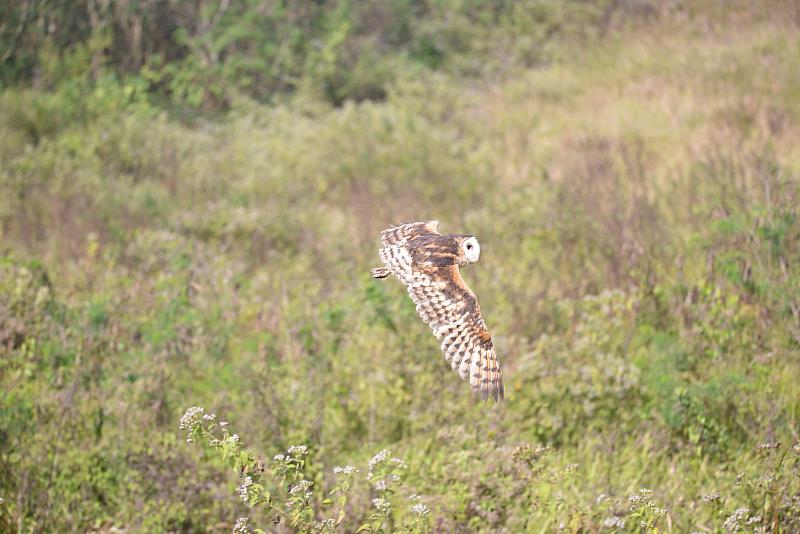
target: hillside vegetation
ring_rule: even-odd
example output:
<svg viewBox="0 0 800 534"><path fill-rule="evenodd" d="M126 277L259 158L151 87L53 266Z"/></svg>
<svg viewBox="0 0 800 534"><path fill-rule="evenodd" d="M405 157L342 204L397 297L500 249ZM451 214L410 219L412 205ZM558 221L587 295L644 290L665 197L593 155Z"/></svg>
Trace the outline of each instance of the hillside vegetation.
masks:
<svg viewBox="0 0 800 534"><path fill-rule="evenodd" d="M795 1L733 2L654 0L475 2L468 0L317 2L87 0L71 3L13 0L0 11L0 532L11 532L264 532L564 532L799 532L800 522L800 7ZM477 401L449 366L398 280L373 281L380 231L395 222L438 219L443 231L477 235L482 259L461 272L478 297L504 370L506 399L499 405Z"/></svg>

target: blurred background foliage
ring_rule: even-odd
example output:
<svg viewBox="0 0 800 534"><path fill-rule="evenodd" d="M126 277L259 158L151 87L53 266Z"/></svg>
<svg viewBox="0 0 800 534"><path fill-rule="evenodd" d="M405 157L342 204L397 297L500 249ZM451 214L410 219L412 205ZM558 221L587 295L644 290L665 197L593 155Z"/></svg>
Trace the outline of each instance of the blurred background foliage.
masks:
<svg viewBox="0 0 800 534"><path fill-rule="evenodd" d="M178 532L227 531L246 510L224 465L183 442L176 423L187 406L200 405L229 419L249 445L268 458L292 444L308 445L320 488L331 487L333 465L360 465L385 446L408 462L408 481L432 509L431 524L438 532L638 532L627 496L647 487L666 514L657 527L666 532L789 532L800 529L800 269L800 4L790 0L710 2L696 0L506 1L432 0L266 2L253 0L8 0L0 11L0 531ZM479 297L505 369L507 399L500 407L479 405L448 367L399 283L370 280L380 230L397 221L441 219L443 231L475 233L485 249L480 262L463 273ZM364 521L373 489L357 485L343 532Z"/></svg>

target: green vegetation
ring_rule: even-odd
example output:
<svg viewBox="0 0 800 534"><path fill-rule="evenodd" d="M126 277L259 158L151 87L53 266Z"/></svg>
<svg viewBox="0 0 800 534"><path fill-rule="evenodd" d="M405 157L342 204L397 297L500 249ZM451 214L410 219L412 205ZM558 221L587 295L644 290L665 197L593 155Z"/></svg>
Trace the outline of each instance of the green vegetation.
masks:
<svg viewBox="0 0 800 534"><path fill-rule="evenodd" d="M272 3L255 1L11 0L0 12L0 532L231 532L294 532L800 532L800 10L790 0L716 2L643 0L488 2L461 0ZM399 282L372 280L380 230L395 222L436 218L445 232L473 232L482 243L481 262L464 270L493 334L506 379L506 401L498 406L478 402L448 366Z"/></svg>

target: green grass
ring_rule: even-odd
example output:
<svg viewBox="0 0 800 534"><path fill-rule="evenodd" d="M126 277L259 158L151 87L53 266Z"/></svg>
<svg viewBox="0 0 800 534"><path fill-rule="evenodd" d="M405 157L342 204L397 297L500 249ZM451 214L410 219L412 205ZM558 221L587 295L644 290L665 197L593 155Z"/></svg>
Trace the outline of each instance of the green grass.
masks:
<svg viewBox="0 0 800 534"><path fill-rule="evenodd" d="M604 35L568 35L550 46L549 62L471 72L468 49L452 68L398 74L382 101L345 102L338 108L305 93L268 104L235 94L225 114L184 119L127 89L125 78L45 91L22 86L3 90L0 104L0 531L229 531L241 515L267 531L292 531L285 518L277 526L236 495L241 481L210 449L188 444L177 423L187 407L200 406L226 420L253 454L268 459L298 443L310 449L305 475L314 482L309 508L322 516L324 495L335 486L334 465L359 466L339 530L346 533L371 520L378 491L365 478L368 460L385 447L408 464L384 530L406 529L408 495L416 493L432 513L414 529L447 532L790 532L800 529L800 385L800 213L800 109L798 28L782 2L758 17L741 6L720 17L714 3L695 2L654 19L622 19ZM380 230L395 222L434 218L446 232L473 232L482 243L481 261L462 273L479 298L503 366L507 399L498 407L477 402L446 364L399 282L371 280Z"/></svg>

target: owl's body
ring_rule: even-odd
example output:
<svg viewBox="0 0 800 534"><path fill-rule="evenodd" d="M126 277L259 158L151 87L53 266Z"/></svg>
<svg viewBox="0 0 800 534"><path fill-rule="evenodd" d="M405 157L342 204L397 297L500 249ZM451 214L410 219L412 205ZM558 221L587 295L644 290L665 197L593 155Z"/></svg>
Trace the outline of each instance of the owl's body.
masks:
<svg viewBox="0 0 800 534"><path fill-rule="evenodd" d="M491 338L481 314L477 299L460 276L459 267L479 261L480 247L475 237L457 234L439 235L437 220L408 224L390 228L381 233L382 246L379 255L386 268L372 269L372 277L384 278L393 273L405 285L422 320L429 325L438 339L442 340L441 348L453 369L457 370L462 380L469 380L472 391L485 398L502 399L504 394L502 376Z"/></svg>

